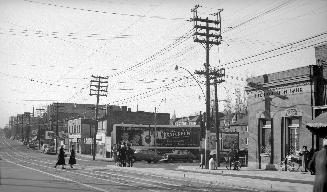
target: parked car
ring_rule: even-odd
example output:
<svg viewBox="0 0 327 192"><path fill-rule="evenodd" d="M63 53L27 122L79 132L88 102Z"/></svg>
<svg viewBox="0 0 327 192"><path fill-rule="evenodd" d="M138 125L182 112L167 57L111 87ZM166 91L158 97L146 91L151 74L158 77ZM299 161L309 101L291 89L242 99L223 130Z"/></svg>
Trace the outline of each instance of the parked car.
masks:
<svg viewBox="0 0 327 192"><path fill-rule="evenodd" d="M43 144L41 147L41 152L44 153L45 153L45 150L50 146L47 144Z"/></svg>
<svg viewBox="0 0 327 192"><path fill-rule="evenodd" d="M197 157L190 152L186 150L175 150L171 153L166 153L163 159L163 161L169 162L178 161L189 162L193 162L194 158L195 160L196 158Z"/></svg>
<svg viewBox="0 0 327 192"><path fill-rule="evenodd" d="M143 160L148 162L149 163L153 162L156 163L163 158L162 157L162 156L157 154L157 153L151 150L145 149L136 149L134 153L134 161L141 161Z"/></svg>
<svg viewBox="0 0 327 192"><path fill-rule="evenodd" d="M46 154L56 154L56 152L54 146L50 146L46 148L44 152Z"/></svg>
<svg viewBox="0 0 327 192"><path fill-rule="evenodd" d="M38 145L32 142L28 144L28 147L34 149L35 149L39 146Z"/></svg>

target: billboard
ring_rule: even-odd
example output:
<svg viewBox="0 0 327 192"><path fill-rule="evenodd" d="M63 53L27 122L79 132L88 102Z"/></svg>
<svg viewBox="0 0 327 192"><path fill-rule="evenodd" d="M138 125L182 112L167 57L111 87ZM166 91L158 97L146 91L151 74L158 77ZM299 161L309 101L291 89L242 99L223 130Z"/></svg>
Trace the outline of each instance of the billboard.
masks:
<svg viewBox="0 0 327 192"><path fill-rule="evenodd" d="M132 144L132 146L137 147L152 147L156 146L158 148L200 148L200 126L182 126L160 125L155 126L153 125L145 125L123 124L114 124L113 129L112 136L114 144L119 144L123 142Z"/></svg>
<svg viewBox="0 0 327 192"><path fill-rule="evenodd" d="M220 144L220 150L223 151L229 151L232 149L239 149L239 133L237 132L220 132L219 136ZM208 146L209 150L215 150L216 148L216 143L217 141L216 137L216 133L209 133L208 138ZM204 141L202 147L204 148Z"/></svg>
<svg viewBox="0 0 327 192"><path fill-rule="evenodd" d="M55 133L52 131L46 131L45 134L45 139L54 139L55 137Z"/></svg>

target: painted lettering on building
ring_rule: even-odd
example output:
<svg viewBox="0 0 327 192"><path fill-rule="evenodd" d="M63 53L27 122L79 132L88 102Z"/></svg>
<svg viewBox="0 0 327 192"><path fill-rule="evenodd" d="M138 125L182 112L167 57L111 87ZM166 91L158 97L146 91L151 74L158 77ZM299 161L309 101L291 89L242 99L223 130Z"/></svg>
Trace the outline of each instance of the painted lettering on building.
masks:
<svg viewBox="0 0 327 192"><path fill-rule="evenodd" d="M310 87L308 84L297 84L295 87L294 85L291 87L279 87L270 89L266 91L261 91L263 90L257 91L253 91L251 92L252 97L257 98L264 98L268 96L286 95L291 95L304 93L308 91Z"/></svg>

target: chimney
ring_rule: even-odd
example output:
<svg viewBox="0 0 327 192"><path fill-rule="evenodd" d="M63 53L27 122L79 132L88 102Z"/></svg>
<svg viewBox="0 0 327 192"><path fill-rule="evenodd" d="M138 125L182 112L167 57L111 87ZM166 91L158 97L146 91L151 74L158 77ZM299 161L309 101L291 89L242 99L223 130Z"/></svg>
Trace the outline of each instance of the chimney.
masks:
<svg viewBox="0 0 327 192"><path fill-rule="evenodd" d="M129 111L127 112L131 112L131 108L126 109Z"/></svg>
<svg viewBox="0 0 327 192"><path fill-rule="evenodd" d="M127 111L127 106L123 106L121 107L122 111Z"/></svg>

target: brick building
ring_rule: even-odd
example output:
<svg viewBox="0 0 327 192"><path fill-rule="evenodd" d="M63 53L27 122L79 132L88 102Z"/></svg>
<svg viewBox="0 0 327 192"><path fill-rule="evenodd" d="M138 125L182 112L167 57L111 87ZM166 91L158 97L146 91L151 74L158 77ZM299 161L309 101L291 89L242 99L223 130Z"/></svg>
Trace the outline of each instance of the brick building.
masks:
<svg viewBox="0 0 327 192"><path fill-rule="evenodd" d="M67 132L67 130L68 120L82 118L90 119L94 119L95 117L95 105L93 104L88 104L66 103L59 103L58 106L58 113L57 110L57 105L58 104L54 103L47 107L47 112L48 126L48 130L52 130L54 131L56 130L57 118L58 120L58 132L62 131ZM104 110L99 110L99 117L101 117L105 116L106 111ZM101 109L105 109L105 105L100 105L99 108Z"/></svg>
<svg viewBox="0 0 327 192"><path fill-rule="evenodd" d="M239 134L239 149L242 150L248 150L248 142L249 138L248 127L248 118L247 114L235 114L235 121L232 121L234 122L230 124L229 131L232 132L238 132Z"/></svg>
<svg viewBox="0 0 327 192"><path fill-rule="evenodd" d="M107 106L107 115L103 118L98 121L98 131L97 138L98 142L97 149L97 153L104 156L104 151L111 151L111 138L114 137L112 134L114 124L135 124L150 125L154 125L156 120L157 125L170 125L170 113L157 113L155 116L155 113L151 112L138 111L134 112L126 106ZM106 154L107 158L111 154Z"/></svg>
<svg viewBox="0 0 327 192"><path fill-rule="evenodd" d="M250 86L246 88L248 95L249 129L249 142L248 150L249 156L249 166L255 168L260 168L264 169L271 162L275 164L279 163L288 154L296 154L301 150L302 146L308 146L308 149L312 148L316 149L320 147L319 139L310 132L306 127L306 123L310 121L322 113L327 103L326 91L327 67L326 63L322 62L321 58L326 59L326 45L316 48L317 65L312 65L252 78L247 80Z"/></svg>
<svg viewBox="0 0 327 192"><path fill-rule="evenodd" d="M129 108L126 107L128 106L117 107L107 106L107 116L102 121L106 120L106 136L111 136L111 133L113 129L113 125L116 124L136 124L151 125L155 124L155 113L151 112L138 111L134 112ZM156 116L156 123L159 125L169 125L170 121L170 114L168 113L157 113Z"/></svg>
<svg viewBox="0 0 327 192"><path fill-rule="evenodd" d="M78 153L87 154L91 154L93 143L92 139L94 134L95 126L95 120L89 119L84 119L78 118L80 119L76 119L70 120L68 122L69 144L69 150L71 149L72 145L75 145L75 151Z"/></svg>

